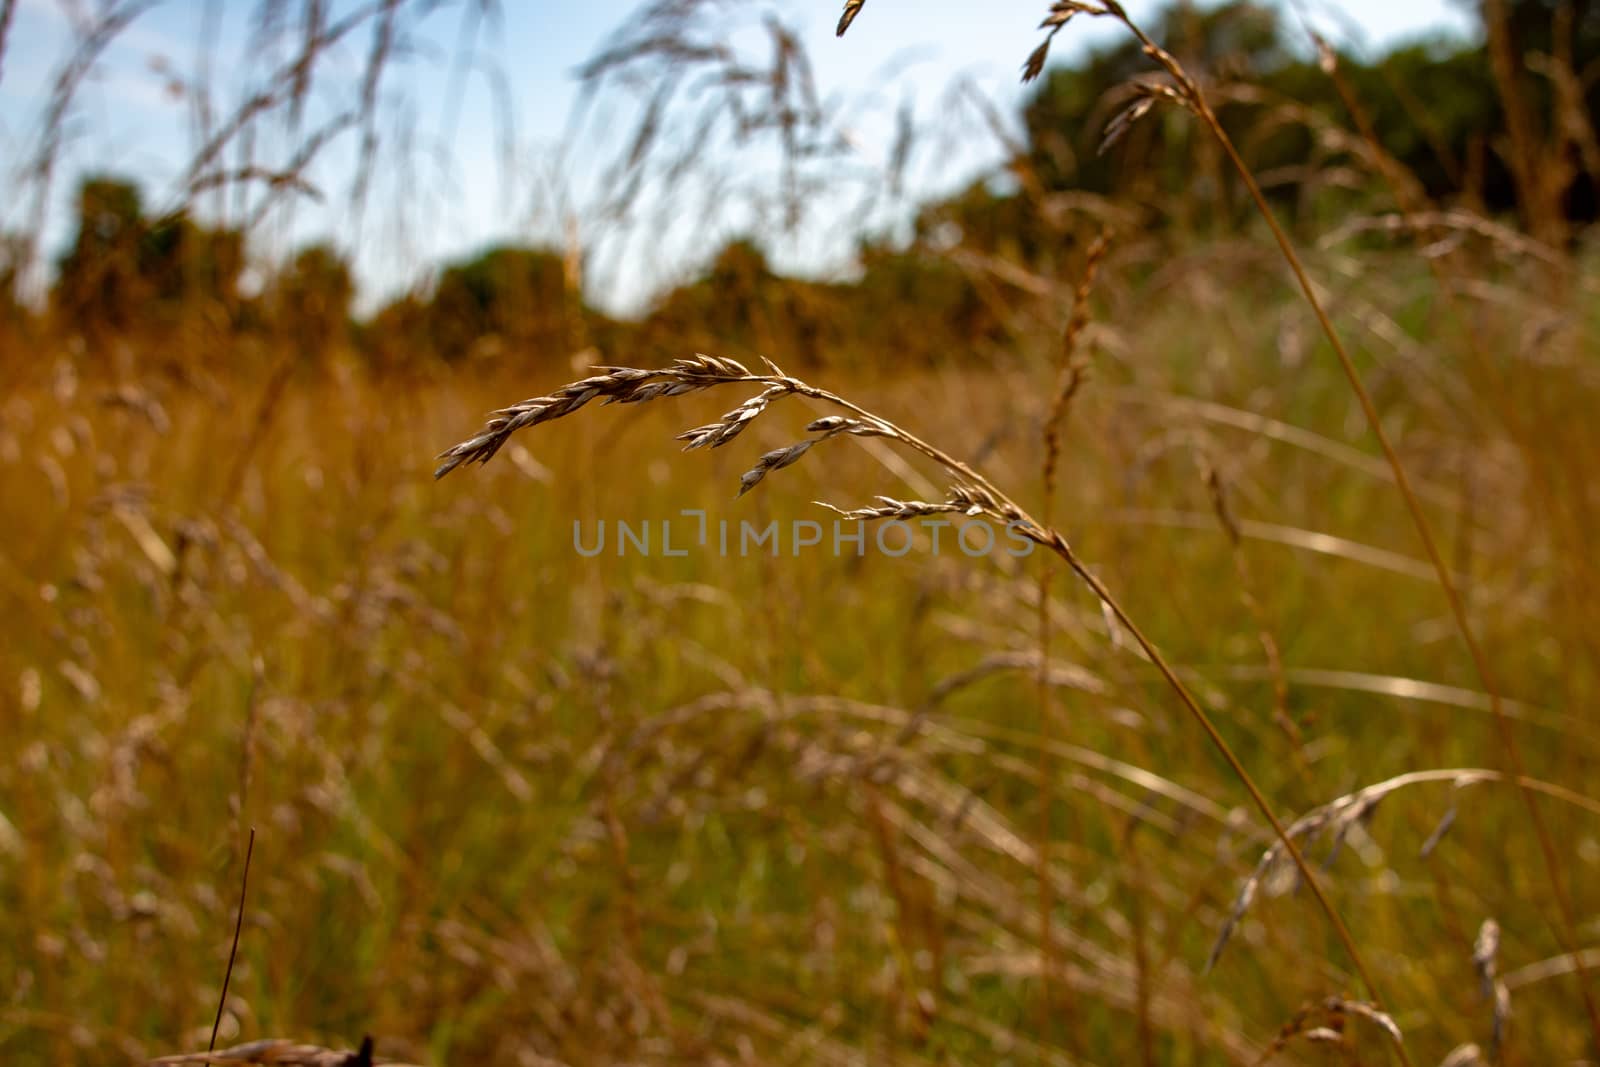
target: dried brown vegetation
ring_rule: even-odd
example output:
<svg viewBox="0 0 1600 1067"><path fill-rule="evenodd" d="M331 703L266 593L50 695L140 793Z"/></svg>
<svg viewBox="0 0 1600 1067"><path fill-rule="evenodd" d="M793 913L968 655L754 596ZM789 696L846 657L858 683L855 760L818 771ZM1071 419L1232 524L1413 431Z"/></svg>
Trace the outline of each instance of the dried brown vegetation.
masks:
<svg viewBox="0 0 1600 1067"><path fill-rule="evenodd" d="M906 288L791 283L732 254L637 331L576 309L576 258L501 253L461 266L430 314L510 273L560 291L559 307L451 320L465 348L541 344L536 373L491 364L430 381L303 355L344 328L316 310L316 255L272 299L305 312L265 369L226 373L185 351L151 364L140 346L216 336L216 309L155 328L153 305L192 310L129 246L82 244L83 279L131 279L74 356L57 322L17 315L58 353L0 367L0 592L12 621L0 646L0 728L17 740L0 786L0 1057L14 1063L684 1063L1552 1063L1595 1054L1600 758L1600 576L1587 549L1600 529L1593 253L1563 201L1595 154L1571 38L1589 8L1554 4L1555 44L1519 62L1512 14L1488 4L1488 31L1518 218L1494 217L1466 198L1434 202L1365 109L1372 99L1325 50L1340 116L1199 66L1185 40L1158 42L1116 2L1051 3L1022 74L1040 77L1079 17L1119 23L1141 62L1077 145L1136 161L1180 141L1205 180L1152 225L1152 201L1062 190L1049 167L1090 166L1044 140L1007 151L1014 193L971 192L928 211L913 251L879 260ZM625 84L645 100L596 222L621 223L640 188L670 196L727 122L736 142L781 152L773 218L802 227L841 146L836 104L818 93L801 38L776 18L759 26L765 65L750 63L710 0L645 6L580 73L597 97ZM182 196L233 189L228 226L267 216L325 144L352 133L358 210L379 144L379 87L418 8L399 0L357 7L262 5L262 41L296 30L294 56L231 116L191 85L202 136ZM62 116L100 50L142 10L111 3L84 17L79 47L56 81ZM533 373L566 382L568 361L593 372L498 411L427 473L422 459ZM654 362L629 349L732 323L727 350ZM1313 139L1310 160L1267 176L1256 163L1285 128ZM271 119L303 132L288 161L250 156L251 131ZM893 36L892 8L851 0L835 30ZM881 359L779 368L840 338ZM227 251L198 223L151 228L197 255ZM1014 532L1032 554L967 551L982 524ZM347 96L325 116L314 88L342 56ZM881 180L897 186L915 149L908 121ZM962 314L939 319L914 298L956 289ZM48 189L57 148L44 142L27 181ZM1236 107L1271 115L1239 137ZM888 341L918 327L915 361ZM466 4L463 33L494 9Z"/></svg>

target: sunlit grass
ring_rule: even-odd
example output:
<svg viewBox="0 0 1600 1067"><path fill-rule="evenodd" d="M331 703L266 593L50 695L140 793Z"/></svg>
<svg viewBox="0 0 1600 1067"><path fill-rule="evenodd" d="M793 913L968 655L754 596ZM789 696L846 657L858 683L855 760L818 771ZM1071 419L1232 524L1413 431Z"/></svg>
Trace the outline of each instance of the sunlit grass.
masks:
<svg viewBox="0 0 1600 1067"><path fill-rule="evenodd" d="M724 396L579 412L560 433L531 432L489 466L433 482L431 457L507 399L556 385L539 374L505 383L295 379L276 401L245 379L215 398L151 380L171 427L102 401L102 384L19 387L3 403L0 707L12 757L0 770L0 811L16 832L0 856L0 941L10 953L0 1044L8 1063L56 1063L204 1046L226 955L244 827L259 832L225 1038L291 1033L429 1062L516 1062L520 1049L576 1063L792 1057L802 1062L1032 1062L1040 1051L1109 1063L1132 1054L1147 1017L1159 1062L1246 1062L1304 1002L1358 992L1312 908L1298 896L1263 896L1209 978L1199 971L1239 885L1267 842L1226 769L1184 722L1160 681L1084 592L1057 584L1053 837L1059 1002L1041 1016L1037 1002L1038 705L1033 559L878 555L766 554L578 555L572 522L651 522L824 520L813 499L854 507L878 492L910 494L896 473L848 440L832 441L737 501L738 474L813 416L798 405L721 451L678 455L671 436L730 407ZM1057 520L1186 676L1280 810L1295 814L1407 769L1499 765L1491 722L1399 507L1340 389L1284 298L1209 292L1202 276L1188 288L1122 296L1097 309L1093 380L1069 412ZM1355 337L1492 646L1534 776L1583 792L1600 737L1587 710L1596 681L1581 534L1590 530L1587 334L1564 335L1558 368L1511 363L1517 397L1497 397L1468 375L1419 279L1391 288L1361 277L1339 289L1354 322L1390 315L1399 332ZM1479 997L1471 943L1485 917L1503 928L1502 972L1554 955L1540 868L1514 791L1492 784L1403 790L1329 862L1326 877L1362 948L1388 976L1395 1015L1419 1063L1489 1035L1491 1005ZM1037 490L1038 364L879 374L853 392L1027 496ZM1554 978L1515 991L1515 1040L1528 1056L1580 1054L1574 987ZM1274 719L1271 671L1195 459L1200 453L1222 473L1260 615L1283 652L1291 733ZM1592 912L1600 847L1591 815L1550 802L1580 905ZM1383 1034L1354 1024L1349 1036L1367 1055L1382 1057ZM1427 858L1417 850L1452 807L1456 823Z"/></svg>

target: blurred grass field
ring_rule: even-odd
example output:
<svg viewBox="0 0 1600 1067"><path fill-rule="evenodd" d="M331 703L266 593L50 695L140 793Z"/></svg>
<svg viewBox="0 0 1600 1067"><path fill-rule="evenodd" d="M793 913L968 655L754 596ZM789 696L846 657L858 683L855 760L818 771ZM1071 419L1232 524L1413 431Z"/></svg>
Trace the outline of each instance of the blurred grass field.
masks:
<svg viewBox="0 0 1600 1067"><path fill-rule="evenodd" d="M701 507L713 523L821 517L812 504L912 491L868 451L841 441L734 500L745 462L812 416L793 410L721 453L677 455L669 438L729 405L720 395L593 410L522 436L507 459L434 483L429 458L492 407L556 383L524 379L404 385L354 374L231 381L208 392L152 380L118 392L57 362L7 388L0 435L7 639L0 648L8 758L0 772L0 942L8 955L0 1040L7 1063L110 1062L203 1043L224 966L245 827L259 835L223 1035L378 1036L380 1052L418 1062L1251 1062L1304 1004L1358 992L1316 912L1280 878L1269 885L1211 975L1200 970L1241 882L1267 842L1238 785L1086 592L1055 582L1052 721L1040 721L1035 558L864 555L578 555L572 522L661 520ZM1280 278L1221 253L1157 285L1109 286L1095 306L1093 379L1068 413L1059 516L1080 550L1181 669L1282 812L1295 813L1410 769L1501 766L1487 707L1392 488ZM1565 319L1535 347L1516 345L1539 302L1508 279L1473 331L1512 355L1484 368L1420 271L1377 253L1322 264L1381 396L1500 671L1532 776L1581 795L1544 802L1582 915L1595 914L1600 804L1587 798L1596 749L1593 567L1594 323ZM1499 922L1517 1063L1581 1058L1586 1039L1573 980L1536 969L1558 953L1541 866L1513 788L1443 782L1398 791L1326 861L1326 878L1421 1063L1488 1036L1493 1013L1473 968L1473 941L1484 918ZM966 456L1021 493L1036 491L1043 366L1023 353L1014 367L892 372L832 384ZM1290 1047L1304 1062L1384 1062L1388 1038L1352 1017L1345 1048ZM1055 946L1042 953L1036 914L1041 841L1052 880ZM1245 537L1233 551L1199 471L1214 465ZM1261 631L1282 650L1280 716ZM1418 851L1449 811L1455 822L1426 857Z"/></svg>
<svg viewBox="0 0 1600 1067"><path fill-rule="evenodd" d="M817 92L803 42L731 5L671 2L644 7L577 73L628 135L564 248L507 243L440 267L411 290L357 316L352 262L333 243L268 262L259 246L314 193L312 161L359 132L349 210L359 216L373 176L408 178L383 152L382 74L407 56L433 5L266 4L244 43L271 77L231 120L206 77L167 86L204 118L180 208L160 210L133 179L85 174L74 199L78 229L42 280L39 230L0 234L0 1064L138 1063L273 1038L356 1049L369 1034L381 1063L516 1064L1587 1064L1600 1055L1600 4L1483 4L1481 41L1313 56L1266 7L1172 5L1151 24L1175 55L1133 38L1043 69L1065 14L1112 13L1058 3L1025 69L1045 74L1016 116L958 82L941 106L973 108L1004 161L973 185L910 203L907 159L955 157L906 105L882 174L859 167L851 141L870 123ZM722 387L572 413L436 481L440 450L477 433L487 413L585 377L592 366L660 367L699 350L754 366L764 356L908 430L974 467L1066 537L1182 683L1046 551L964 553L959 518L905 550L833 542L833 506L944 500L950 471L887 435L831 438L740 496L741 477L767 451L808 439L820 400L785 396L725 448L680 451L682 431L718 425L749 392ZM749 167L774 174L752 233L727 237L701 269L628 320L592 306L589 270L710 189L731 218L748 204L720 180ZM1458 590L1488 669L1476 666L1381 448L1312 308L1287 271L1246 187L1266 192L1347 346ZM858 232L853 273L798 279L773 266L763 244L856 181L903 212L884 233ZM35 157L17 183L47 200L78 87L143 10L112 1L77 21ZM1245 774L1308 856L1382 1002L1252 803ZM216 1061L367 1066L368 1053ZM493 3L463 5L460 41L492 25ZM1231 768L1194 721L1213 719L1246 773ZM1095 152L1107 120L1139 124L1111 152ZM618 525L652 531L651 551L627 546ZM339 50L374 30L365 67ZM752 548L740 536L775 524L777 544ZM817 545L796 546L797 523L819 523Z"/></svg>

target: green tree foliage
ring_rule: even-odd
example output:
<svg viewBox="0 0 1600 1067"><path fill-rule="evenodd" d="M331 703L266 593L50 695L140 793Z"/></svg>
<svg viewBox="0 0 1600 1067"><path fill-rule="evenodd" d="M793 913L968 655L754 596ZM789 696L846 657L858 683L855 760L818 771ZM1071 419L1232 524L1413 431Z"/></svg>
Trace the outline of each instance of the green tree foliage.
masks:
<svg viewBox="0 0 1600 1067"><path fill-rule="evenodd" d="M407 293L389 302L357 329L360 348L369 365L382 374L407 374L423 369L436 360L428 341L428 301L416 293Z"/></svg>
<svg viewBox="0 0 1600 1067"><path fill-rule="evenodd" d="M0 363L11 361L18 355L37 350L37 346L29 343L37 324L36 319L23 299L22 288L23 277L29 261L31 243L24 235L12 233L0 233Z"/></svg>
<svg viewBox="0 0 1600 1067"><path fill-rule="evenodd" d="M348 264L338 251L328 244L316 244L300 250L273 280L267 299L269 317L278 332L307 359L313 359L348 340L351 301L355 292L355 282Z"/></svg>
<svg viewBox="0 0 1600 1067"><path fill-rule="evenodd" d="M144 231L138 267L152 297L169 322L182 317L184 311L198 311L211 318L228 317L239 303L239 279L244 266L244 239L240 231L203 228L182 212L153 221Z"/></svg>
<svg viewBox="0 0 1600 1067"><path fill-rule="evenodd" d="M1521 49L1550 54L1560 47L1558 39L1565 33L1571 35L1574 58L1583 57L1591 59L1600 53L1600 3L1595 0L1506 0L1504 6L1512 37ZM1474 7L1483 7L1482 3L1474 3Z"/></svg>
<svg viewBox="0 0 1600 1067"><path fill-rule="evenodd" d="M58 265L58 277L51 297L55 312L69 330L125 332L131 328L145 291L140 272L140 248L146 228L140 191L132 182L101 177L84 180L78 198L78 229L73 244Z"/></svg>
<svg viewBox="0 0 1600 1067"><path fill-rule="evenodd" d="M949 364L971 359L989 346L1004 343L1008 335L992 293L979 285L939 246L938 233L928 233L929 217L919 224L919 238L904 250L883 242L863 242L859 253L862 269L859 281L836 288L848 325L843 331L847 336L846 350L858 353L858 362L882 366ZM951 348L951 338L960 338L960 348Z"/></svg>
<svg viewBox="0 0 1600 1067"><path fill-rule="evenodd" d="M457 361L472 355L486 356L508 351L527 354L535 358L565 358L572 350L581 328L567 290L565 267L561 256L548 250L498 245L468 260L447 267L440 276L427 312L427 327L435 354L447 361Z"/></svg>
<svg viewBox="0 0 1600 1067"><path fill-rule="evenodd" d="M1071 229L1055 225L1085 203L1185 237L1230 233L1253 218L1250 206L1214 140L1191 118L1161 105L1107 147L1102 133L1130 98L1130 82L1157 75L1149 58L1126 35L1041 77L1022 111L1025 139L1001 180L981 182L918 211L910 243L863 242L857 279L843 284L780 276L752 238L729 241L695 280L664 295L641 323L614 323L583 306L574 268L553 250L502 244L444 267L430 290L398 298L358 331L359 348L374 366L391 370L501 356L564 366L587 350L662 360L699 347L749 359L765 354L785 364L940 362L1008 341L1022 270L1055 279L1071 273L1079 249ZM1340 55L1332 77L1281 7L1254 0L1207 5L1175 0L1146 27L1205 83L1218 115L1286 218L1319 232L1353 210L1390 210L1395 194L1373 161L1366 130L1429 202L1518 216L1538 236L1597 218L1599 198L1600 0L1485 0L1482 38L1410 44L1367 62ZM276 333L312 359L349 341L353 278L337 252L323 244L301 250L248 308L237 290L246 248L238 232L205 228L183 213L150 220L134 184L98 175L79 188L77 233L59 265L51 302L57 324L94 342L189 322Z"/></svg>
<svg viewBox="0 0 1600 1067"><path fill-rule="evenodd" d="M764 355L785 366L805 367L826 364L864 368L938 364L968 354L952 350L948 339L956 335L977 346L1000 336L999 323L991 308L960 268L921 240L902 250L887 242L865 241L859 251L861 274L851 282L825 282L791 278L774 272L756 241L739 237L720 249L699 279L665 294L635 331L631 348L660 362L696 348L753 360Z"/></svg>
<svg viewBox="0 0 1600 1067"><path fill-rule="evenodd" d="M238 231L210 229L199 225L182 212L151 220L145 216L140 192L133 182L103 176L86 179L79 190L78 227L72 245L60 260L51 302L59 325L92 341L173 327L188 317L226 327L239 302L238 283L244 264L244 239Z"/></svg>
<svg viewBox="0 0 1600 1067"><path fill-rule="evenodd" d="M1135 43L1126 40L1047 73L1023 110L1028 142L1025 163L1045 191L1071 189L1154 205L1163 219L1201 224L1219 218L1232 223L1245 209L1209 138L1193 123L1157 110L1108 151L1100 152L1101 133L1127 96L1129 80L1153 71ZM1154 34L1192 71L1204 73L1221 119L1254 168L1270 178L1281 203L1294 209L1316 204L1301 184L1328 163L1347 162L1359 125L1336 85L1273 7L1243 0L1208 9L1177 2L1156 19ZM1506 86L1497 80L1484 42L1440 41L1402 46L1369 63L1339 55L1338 73L1385 153L1401 164L1433 200L1465 200L1498 214L1518 207L1504 105ZM1505 4L1518 69L1514 75L1541 144L1558 134L1573 143L1553 146L1554 158L1568 164L1566 212L1575 222L1594 219L1593 175L1583 157L1586 150L1600 163L1594 118L1600 111L1600 3L1519 0ZM1382 196L1382 182L1367 168L1368 191ZM1562 83L1577 87L1566 99L1557 90ZM1347 136L1328 138L1331 128Z"/></svg>
<svg viewBox="0 0 1600 1067"><path fill-rule="evenodd" d="M698 280L674 289L661 299L639 327L639 346L659 359L670 351L681 356L685 343L697 348L721 350L745 360L763 354L780 362L811 363L829 317L823 305L827 299L819 287L774 273L763 251L752 238L738 238L724 245Z"/></svg>
<svg viewBox="0 0 1600 1067"><path fill-rule="evenodd" d="M23 304L21 290L23 274L26 269L29 243L23 235L12 233L0 233L0 320L10 324L27 315Z"/></svg>
<svg viewBox="0 0 1600 1067"><path fill-rule="evenodd" d="M1595 122L1600 110L1600 5L1596 0L1487 0L1481 5L1492 58L1498 42L1509 63L1491 66L1504 110L1507 148L1522 155L1522 187L1516 191L1525 202L1549 196L1549 203L1521 203L1523 222L1537 235L1547 236L1548 219L1540 219L1541 211L1587 222L1600 217L1600 143ZM1515 173L1516 160L1502 160Z"/></svg>
<svg viewBox="0 0 1600 1067"><path fill-rule="evenodd" d="M358 330L359 346L372 365L390 372L426 370L430 364L453 365L469 360L509 359L522 367L551 363L565 368L575 360L595 361L583 353L594 348L603 353L635 340L633 331L586 306L571 277L575 273L561 254L545 249L501 244L444 268L429 292L413 291L391 301Z"/></svg>

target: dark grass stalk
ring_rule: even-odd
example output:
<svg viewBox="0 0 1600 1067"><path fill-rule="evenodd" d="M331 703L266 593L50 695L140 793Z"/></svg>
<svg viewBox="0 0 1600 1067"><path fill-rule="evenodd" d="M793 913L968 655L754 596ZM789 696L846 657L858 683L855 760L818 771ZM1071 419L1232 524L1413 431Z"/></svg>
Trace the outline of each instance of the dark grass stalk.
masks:
<svg viewBox="0 0 1600 1067"><path fill-rule="evenodd" d="M235 928L218 1004L208 1046L208 1053L214 1052L221 1020L224 1013L231 975L235 962L242 926L255 833L254 826L250 831L244 859Z"/></svg>

